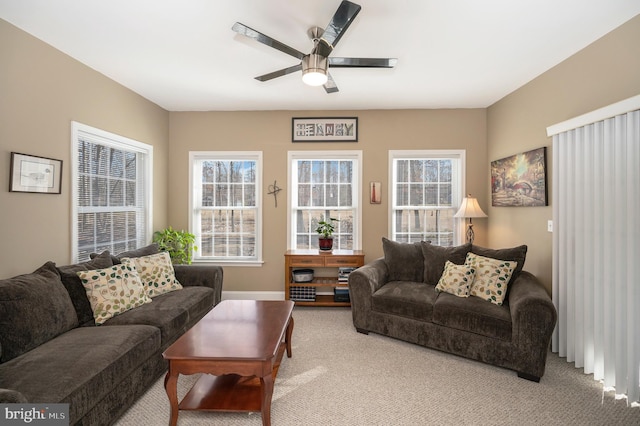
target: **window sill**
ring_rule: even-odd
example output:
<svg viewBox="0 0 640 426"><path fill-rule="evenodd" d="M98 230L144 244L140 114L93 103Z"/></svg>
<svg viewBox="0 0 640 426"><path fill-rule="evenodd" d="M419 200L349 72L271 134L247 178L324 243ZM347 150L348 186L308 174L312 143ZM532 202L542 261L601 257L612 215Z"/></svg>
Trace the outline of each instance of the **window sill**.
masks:
<svg viewBox="0 0 640 426"><path fill-rule="evenodd" d="M259 260L251 260L253 261L245 260L232 261L230 260L216 260L198 259L194 259L192 263L200 265L208 265L242 267L262 267L265 261Z"/></svg>

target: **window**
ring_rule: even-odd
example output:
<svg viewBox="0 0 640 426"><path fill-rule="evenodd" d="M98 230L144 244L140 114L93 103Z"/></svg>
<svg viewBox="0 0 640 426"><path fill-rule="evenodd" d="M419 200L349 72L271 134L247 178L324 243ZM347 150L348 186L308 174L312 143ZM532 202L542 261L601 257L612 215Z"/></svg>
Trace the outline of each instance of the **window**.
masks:
<svg viewBox="0 0 640 426"><path fill-rule="evenodd" d="M261 238L261 194L262 152L190 152L191 189L191 213L190 228L192 233L196 235L198 250L194 254L194 261L202 261L231 262L236 264L245 263L249 264L262 261Z"/></svg>
<svg viewBox="0 0 640 426"><path fill-rule="evenodd" d="M462 241L459 220L453 217L462 200L463 189L464 151L390 151L389 156L391 172L390 176L391 200L390 207L391 229L390 234L393 241L404 242L430 241L434 244L444 246L457 245Z"/></svg>
<svg viewBox="0 0 640 426"><path fill-rule="evenodd" d="M72 257L74 262L88 259L90 253L108 250L112 253L118 253L147 245L151 238L151 218L152 146L78 123L72 121L72 149L71 164L72 186Z"/></svg>
<svg viewBox="0 0 640 426"><path fill-rule="evenodd" d="M359 249L361 245L360 227L361 219L360 199L361 163L362 155L361 151L291 151L289 155L289 211L288 228L289 232L288 247L292 249L318 249L318 235L315 230L319 221L336 218L333 249Z"/></svg>

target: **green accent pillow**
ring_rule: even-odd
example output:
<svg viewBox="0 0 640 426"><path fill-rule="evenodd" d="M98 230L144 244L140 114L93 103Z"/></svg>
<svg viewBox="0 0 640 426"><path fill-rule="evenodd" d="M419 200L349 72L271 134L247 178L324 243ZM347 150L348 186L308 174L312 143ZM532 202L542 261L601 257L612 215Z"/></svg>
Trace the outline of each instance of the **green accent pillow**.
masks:
<svg viewBox="0 0 640 426"><path fill-rule="evenodd" d="M147 294L151 299L162 294L177 290L182 289L182 285L178 281L175 276L174 269L168 252L163 252L153 255L134 258L121 258L122 264L135 268Z"/></svg>
<svg viewBox="0 0 640 426"><path fill-rule="evenodd" d="M119 264L109 268L77 272L86 291L92 308L96 325L102 324L110 318L152 301L147 295L135 269L127 265Z"/></svg>
<svg viewBox="0 0 640 426"><path fill-rule="evenodd" d="M510 278L517 265L516 262L489 258L472 253L468 253L465 263L475 270L475 277L471 286L470 295L481 298L497 305L502 305L506 295Z"/></svg>
<svg viewBox="0 0 640 426"><path fill-rule="evenodd" d="M455 264L449 261L446 261L444 272L435 288L436 292L444 292L452 294L459 297L469 297L470 288L475 276L475 269L470 265L465 264L459 265Z"/></svg>

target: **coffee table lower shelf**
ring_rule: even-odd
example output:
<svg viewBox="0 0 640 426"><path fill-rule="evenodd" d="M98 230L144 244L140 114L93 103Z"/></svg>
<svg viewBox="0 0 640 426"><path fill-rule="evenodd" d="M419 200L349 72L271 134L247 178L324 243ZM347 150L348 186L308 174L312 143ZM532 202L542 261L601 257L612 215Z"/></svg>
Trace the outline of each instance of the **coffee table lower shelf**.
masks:
<svg viewBox="0 0 640 426"><path fill-rule="evenodd" d="M232 374L217 376L203 373L179 404L179 410L221 411L228 412L262 412L262 405L261 383L260 378L254 376L248 377ZM275 384L277 374L286 346L284 341L279 346L272 374L273 380Z"/></svg>

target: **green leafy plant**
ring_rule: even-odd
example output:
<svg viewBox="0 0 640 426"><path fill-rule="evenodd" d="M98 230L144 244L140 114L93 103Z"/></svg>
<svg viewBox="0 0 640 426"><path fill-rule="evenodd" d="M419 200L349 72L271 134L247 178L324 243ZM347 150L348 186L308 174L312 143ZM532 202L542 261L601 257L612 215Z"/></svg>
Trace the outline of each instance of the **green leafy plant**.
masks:
<svg viewBox="0 0 640 426"><path fill-rule="evenodd" d="M335 229L333 222L336 222L340 220L333 218L329 218L328 221L319 221L318 223L318 227L316 228L316 232L324 238L331 238L333 233Z"/></svg>
<svg viewBox="0 0 640 426"><path fill-rule="evenodd" d="M182 230L178 231L169 226L169 227L161 231L156 231L153 236L153 241L159 245L159 249L163 251L167 251L170 255L173 264L192 264L192 251L197 251L198 247L195 244L196 239L194 234Z"/></svg>

